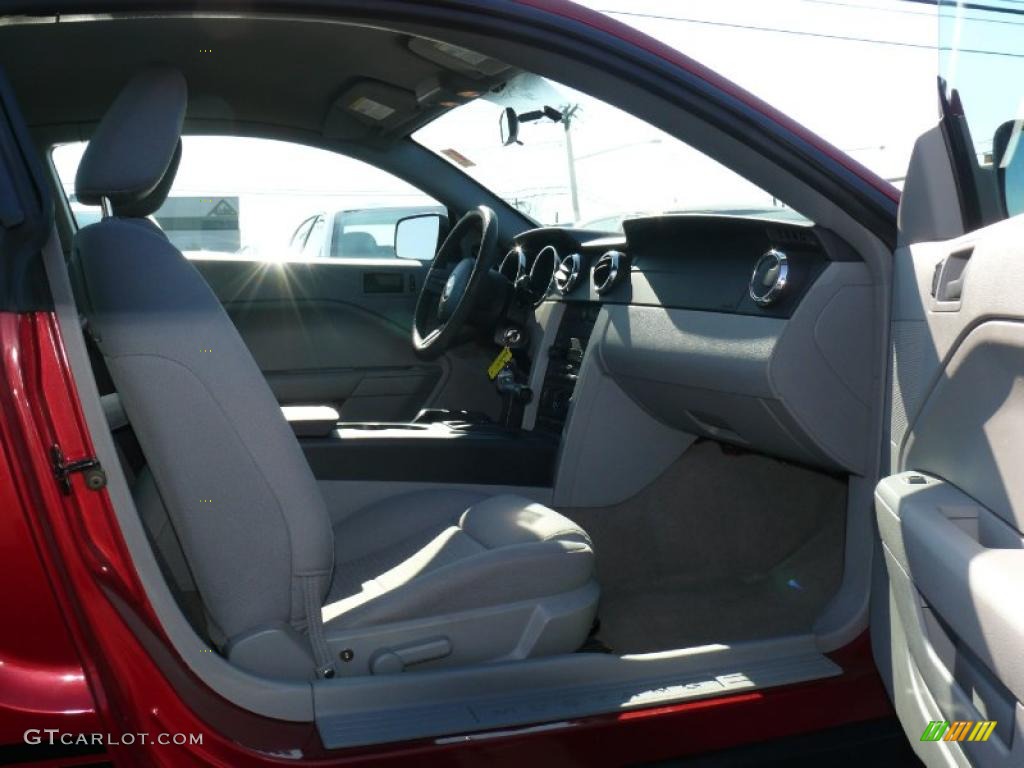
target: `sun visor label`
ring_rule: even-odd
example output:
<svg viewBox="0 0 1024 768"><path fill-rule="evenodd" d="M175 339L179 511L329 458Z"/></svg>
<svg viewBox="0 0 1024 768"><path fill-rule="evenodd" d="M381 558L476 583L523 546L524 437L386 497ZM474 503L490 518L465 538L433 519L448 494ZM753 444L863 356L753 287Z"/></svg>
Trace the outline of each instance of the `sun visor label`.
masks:
<svg viewBox="0 0 1024 768"><path fill-rule="evenodd" d="M487 56L468 49L438 41L436 45L437 50L447 55L457 59L475 68L487 60Z"/></svg>
<svg viewBox="0 0 1024 768"><path fill-rule="evenodd" d="M381 121L386 119L390 116L395 113L395 109L365 96L358 98L349 105L350 109L374 120Z"/></svg>

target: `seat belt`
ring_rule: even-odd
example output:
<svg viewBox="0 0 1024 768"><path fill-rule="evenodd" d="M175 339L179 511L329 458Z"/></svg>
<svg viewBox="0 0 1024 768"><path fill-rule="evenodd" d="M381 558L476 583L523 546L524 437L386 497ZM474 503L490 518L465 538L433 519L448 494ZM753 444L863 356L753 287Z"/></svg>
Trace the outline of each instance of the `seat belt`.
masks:
<svg viewBox="0 0 1024 768"><path fill-rule="evenodd" d="M326 679L333 678L336 672L332 655L325 638L320 595L321 576L313 575L306 575L301 577L305 604L307 624L307 632L315 662L315 671L317 678Z"/></svg>

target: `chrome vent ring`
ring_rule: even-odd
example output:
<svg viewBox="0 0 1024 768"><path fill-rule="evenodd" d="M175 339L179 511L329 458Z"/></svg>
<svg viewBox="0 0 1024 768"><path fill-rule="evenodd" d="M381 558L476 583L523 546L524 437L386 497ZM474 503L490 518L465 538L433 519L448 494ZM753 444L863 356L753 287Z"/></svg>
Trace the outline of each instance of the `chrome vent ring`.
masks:
<svg viewBox="0 0 1024 768"><path fill-rule="evenodd" d="M563 296L570 293L577 285L582 267L582 259L579 253L573 253L563 259L559 264L554 275L554 282L557 292Z"/></svg>
<svg viewBox="0 0 1024 768"><path fill-rule="evenodd" d="M518 245L509 250L501 262L498 270L508 281L514 285L520 277L526 273L527 269L527 261L524 249Z"/></svg>
<svg viewBox="0 0 1024 768"><path fill-rule="evenodd" d="M758 260L751 275L749 287L749 295L756 304L762 307L767 307L777 302L785 292L789 279L789 262L787 256L781 250L771 249L763 254Z"/></svg>
<svg viewBox="0 0 1024 768"><path fill-rule="evenodd" d="M614 288L629 271L628 258L624 253L614 250L609 250L599 258L592 271L592 278L595 290L600 295L604 295Z"/></svg>

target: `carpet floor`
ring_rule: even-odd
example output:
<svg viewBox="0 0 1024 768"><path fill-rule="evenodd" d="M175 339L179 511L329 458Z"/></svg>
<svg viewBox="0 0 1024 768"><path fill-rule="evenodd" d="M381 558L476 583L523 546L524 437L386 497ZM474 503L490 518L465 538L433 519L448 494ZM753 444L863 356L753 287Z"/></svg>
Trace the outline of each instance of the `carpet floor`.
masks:
<svg viewBox="0 0 1024 768"><path fill-rule="evenodd" d="M755 454L737 453L711 441L694 443L663 475L634 497L613 506L560 510L585 528L593 539L602 591L597 639L617 653L644 653L712 643L727 643L807 632L841 581L845 533L846 482L816 471Z"/></svg>

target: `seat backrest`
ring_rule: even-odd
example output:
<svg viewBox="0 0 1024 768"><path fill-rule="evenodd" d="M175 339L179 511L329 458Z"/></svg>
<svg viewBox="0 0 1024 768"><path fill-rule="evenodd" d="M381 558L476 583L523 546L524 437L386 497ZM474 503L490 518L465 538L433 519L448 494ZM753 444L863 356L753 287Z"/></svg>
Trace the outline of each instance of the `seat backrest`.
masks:
<svg viewBox="0 0 1024 768"><path fill-rule="evenodd" d="M341 218L337 218L335 226L334 245L331 255L335 257L373 257L377 255L379 247L371 234L363 232L342 232Z"/></svg>
<svg viewBox="0 0 1024 768"><path fill-rule="evenodd" d="M99 125L83 157L76 180L76 194L84 204L104 203L104 219L77 232L72 252L82 291L82 308L140 444L209 613L228 641L252 630L282 621L300 630L306 625L305 589L315 593L317 611L325 595L333 566L333 535L323 500L300 448L264 378L222 306L194 266L145 218L159 208L169 191L181 149L180 136L187 99L185 79L174 69L152 69L137 76L126 86Z"/></svg>

